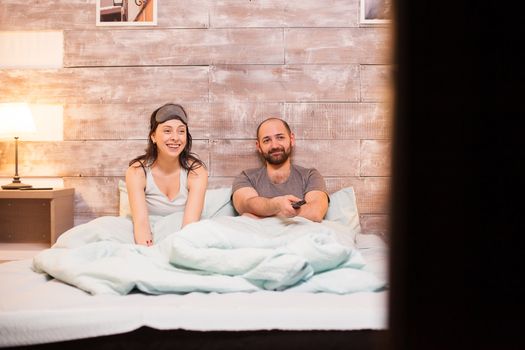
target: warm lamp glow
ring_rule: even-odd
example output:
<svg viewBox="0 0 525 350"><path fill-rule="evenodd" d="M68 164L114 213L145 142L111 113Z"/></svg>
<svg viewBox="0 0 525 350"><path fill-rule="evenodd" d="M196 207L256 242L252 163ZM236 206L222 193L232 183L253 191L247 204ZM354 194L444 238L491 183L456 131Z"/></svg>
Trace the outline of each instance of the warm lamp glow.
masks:
<svg viewBox="0 0 525 350"><path fill-rule="evenodd" d="M29 107L26 103L0 103L0 136L18 137L22 134L36 131L35 125L31 111Z"/></svg>
<svg viewBox="0 0 525 350"><path fill-rule="evenodd" d="M35 125L31 111L28 105L24 103L0 103L0 136L7 136L14 137L15 141L15 174L13 178L13 183L1 186L4 189L13 190L11 189L31 188L32 186L21 183L18 173L18 139L20 135L36 131Z"/></svg>

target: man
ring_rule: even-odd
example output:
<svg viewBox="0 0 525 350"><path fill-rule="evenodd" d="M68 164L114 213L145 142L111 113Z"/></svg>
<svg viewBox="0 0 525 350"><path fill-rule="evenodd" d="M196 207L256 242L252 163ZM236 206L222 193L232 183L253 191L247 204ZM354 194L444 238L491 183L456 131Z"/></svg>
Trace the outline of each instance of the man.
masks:
<svg viewBox="0 0 525 350"><path fill-rule="evenodd" d="M271 117L264 121L258 126L256 146L258 151L265 160L265 166L258 168L245 170L235 179L232 186L233 204L239 214L260 217L278 216L285 217L301 216L310 220L318 222L322 221L327 211L329 199L324 179L316 169L310 169L295 165L292 165L290 156L295 144L295 136L291 131L289 125L282 119ZM299 206L293 204L304 199L305 203Z"/></svg>

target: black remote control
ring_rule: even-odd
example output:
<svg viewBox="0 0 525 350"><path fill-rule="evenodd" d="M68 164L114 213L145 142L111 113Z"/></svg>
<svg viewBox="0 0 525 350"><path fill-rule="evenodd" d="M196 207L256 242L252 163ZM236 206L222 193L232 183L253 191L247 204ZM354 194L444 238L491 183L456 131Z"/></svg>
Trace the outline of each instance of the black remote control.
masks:
<svg viewBox="0 0 525 350"><path fill-rule="evenodd" d="M307 202L303 199L303 200L296 202L294 202L293 201L292 206L294 209L298 209Z"/></svg>

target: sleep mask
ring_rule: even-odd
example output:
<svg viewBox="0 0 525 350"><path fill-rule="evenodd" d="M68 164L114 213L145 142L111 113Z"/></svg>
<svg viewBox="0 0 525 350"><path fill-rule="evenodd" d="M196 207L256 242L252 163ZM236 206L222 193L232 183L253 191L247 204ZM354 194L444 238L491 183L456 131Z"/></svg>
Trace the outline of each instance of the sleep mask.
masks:
<svg viewBox="0 0 525 350"><path fill-rule="evenodd" d="M155 119L157 123L162 123L172 119L177 119L177 116L181 120L186 124L188 123L186 114L184 110L181 106L174 104L166 104L157 111L155 115Z"/></svg>

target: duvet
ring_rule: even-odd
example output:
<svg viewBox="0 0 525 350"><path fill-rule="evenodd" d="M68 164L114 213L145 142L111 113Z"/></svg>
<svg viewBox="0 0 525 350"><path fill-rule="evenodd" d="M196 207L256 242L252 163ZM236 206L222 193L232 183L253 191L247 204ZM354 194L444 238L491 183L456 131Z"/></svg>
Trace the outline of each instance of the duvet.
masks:
<svg viewBox="0 0 525 350"><path fill-rule="evenodd" d="M266 290L289 292L323 292L343 294L365 291L378 291L386 288L386 281L365 269L365 262L354 244L353 236L348 234L348 228L338 222L325 220L321 223L316 223L300 217L290 219L276 218L255 219L243 216L220 216L199 221L180 229L181 213L175 213L167 217L151 217L154 245L150 247L138 246L133 243L132 222L128 217L102 217L75 227L61 235L56 244L38 254L33 261L33 269L93 294L111 294L124 295L136 290L150 294L205 292L252 292Z"/></svg>

